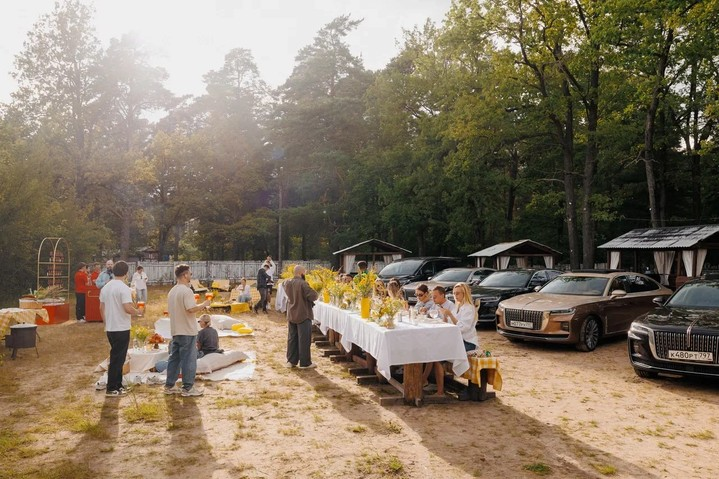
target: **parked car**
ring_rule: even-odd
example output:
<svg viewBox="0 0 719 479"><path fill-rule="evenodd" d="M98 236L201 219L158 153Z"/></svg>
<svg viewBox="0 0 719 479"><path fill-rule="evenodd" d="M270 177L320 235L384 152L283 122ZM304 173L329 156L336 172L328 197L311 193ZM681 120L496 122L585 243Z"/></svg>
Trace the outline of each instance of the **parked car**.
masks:
<svg viewBox="0 0 719 479"><path fill-rule="evenodd" d="M451 291L454 285L460 282L466 282L471 286L476 285L496 271L490 268L477 268L463 267L461 268L450 268L443 270L426 281L411 282L403 286L402 290L409 304L415 304L417 300L415 293L416 287L420 284L426 284L430 290L439 285L444 287L447 292Z"/></svg>
<svg viewBox="0 0 719 479"><path fill-rule="evenodd" d="M494 324L496 310L500 301L522 294L528 293L545 284L562 273L561 271L546 269L521 269L517 270L506 270L498 271L490 275L479 284L471 287L472 298L474 303L480 302L478 313L478 324ZM450 294L448 298L454 302L454 297Z"/></svg>
<svg viewBox="0 0 719 479"><path fill-rule="evenodd" d="M638 273L616 272L577 272L563 274L550 282L537 292L519 296L503 301L497 310L497 332L511 340L527 340L575 344L578 350L593 351L601 338L626 333L634 319L653 308L655 297L669 298L672 291L646 276Z"/></svg>
<svg viewBox="0 0 719 479"><path fill-rule="evenodd" d="M425 281L434 276L441 271L448 268L464 266L466 261L460 258L450 257L417 257L415 258L405 258L394 261L383 268L378 274L378 278L386 283L393 277L398 279L402 285L412 282Z"/></svg>
<svg viewBox="0 0 719 479"><path fill-rule="evenodd" d="M628 346L630 362L639 377L656 377L660 373L678 374L682 375L719 377L719 279L695 280L685 284L680 288L665 302L657 298L658 307L636 319L632 324L628 334Z"/></svg>

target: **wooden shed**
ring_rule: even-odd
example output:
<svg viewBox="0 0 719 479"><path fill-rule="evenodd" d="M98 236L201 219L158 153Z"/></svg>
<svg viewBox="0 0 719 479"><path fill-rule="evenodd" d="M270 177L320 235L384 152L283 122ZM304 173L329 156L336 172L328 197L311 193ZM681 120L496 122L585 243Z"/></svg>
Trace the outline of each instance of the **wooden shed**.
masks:
<svg viewBox="0 0 719 479"><path fill-rule="evenodd" d="M411 251L381 240L375 239L370 239L365 241L332 253L335 255L340 255L340 266L343 272L350 273L357 271L356 262L362 260L367 261L369 268L379 271L383 266L403 257Z"/></svg>
<svg viewBox="0 0 719 479"><path fill-rule="evenodd" d="M498 270L508 269L510 263L510 259L514 259L517 268L526 268L535 265L537 261L541 260L546 268L553 268L558 259L561 257L561 253L549 247L528 239L518 240L520 241L500 243L469 255L477 258L477 266L481 268L488 257L492 262L491 266Z"/></svg>
<svg viewBox="0 0 719 479"><path fill-rule="evenodd" d="M598 247L607 251L607 262L610 269L620 269L625 264L629 264L634 271L640 271L639 257L641 253L651 255L658 278L662 284L678 287L689 279L701 276L708 251L719 250L719 225L698 225L696 226L662 227L658 228L634 229Z"/></svg>

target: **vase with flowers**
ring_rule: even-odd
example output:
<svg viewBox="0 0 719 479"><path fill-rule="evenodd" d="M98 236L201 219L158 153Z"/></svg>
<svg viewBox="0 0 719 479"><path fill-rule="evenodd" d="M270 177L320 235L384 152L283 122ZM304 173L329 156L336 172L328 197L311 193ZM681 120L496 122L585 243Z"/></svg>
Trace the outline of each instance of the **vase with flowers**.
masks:
<svg viewBox="0 0 719 479"><path fill-rule="evenodd" d="M360 314L363 319L370 319L370 314L371 298L375 281L378 277L374 271L369 271L367 272L356 276L353 281L353 285L357 295L360 299Z"/></svg>

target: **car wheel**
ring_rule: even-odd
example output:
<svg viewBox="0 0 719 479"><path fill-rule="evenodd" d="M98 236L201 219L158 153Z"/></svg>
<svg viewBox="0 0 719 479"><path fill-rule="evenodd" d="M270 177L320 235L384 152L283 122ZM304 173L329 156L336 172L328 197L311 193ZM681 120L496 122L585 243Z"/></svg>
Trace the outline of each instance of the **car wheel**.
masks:
<svg viewBox="0 0 719 479"><path fill-rule="evenodd" d="M642 378L651 379L657 378L658 374L655 372L648 371L640 369L635 368L634 370L637 375L638 376Z"/></svg>
<svg viewBox="0 0 719 479"><path fill-rule="evenodd" d="M599 341L600 333L600 328L599 321L593 317L588 317L583 323L580 331L579 342L576 347L581 351L587 352L592 351L595 349Z"/></svg>

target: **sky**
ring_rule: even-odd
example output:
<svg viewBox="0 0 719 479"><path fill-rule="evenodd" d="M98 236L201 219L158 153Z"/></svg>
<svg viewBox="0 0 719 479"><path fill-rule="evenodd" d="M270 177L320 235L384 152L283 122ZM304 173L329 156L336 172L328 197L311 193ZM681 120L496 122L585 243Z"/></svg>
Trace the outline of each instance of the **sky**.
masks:
<svg viewBox="0 0 719 479"><path fill-rule="evenodd" d="M273 87L281 85L292 72L295 57L299 49L311 43L319 29L339 15L349 14L355 19L364 19L363 23L345 39L354 54L363 58L365 67L373 70L380 69L399 52L404 30L423 25L428 17L439 25L450 8L451 0L96 0L91 3L95 8L94 23L97 36L106 48L111 38L120 38L123 34L132 33L138 36L150 54L150 64L166 68L170 77L165 86L178 95L204 93L203 75L222 66L225 54L234 48L246 48L251 50L264 80ZM42 15L53 11L55 0L11 0L0 3L0 102L8 102L17 85L10 74L14 67L14 57L21 51L28 32Z"/></svg>

